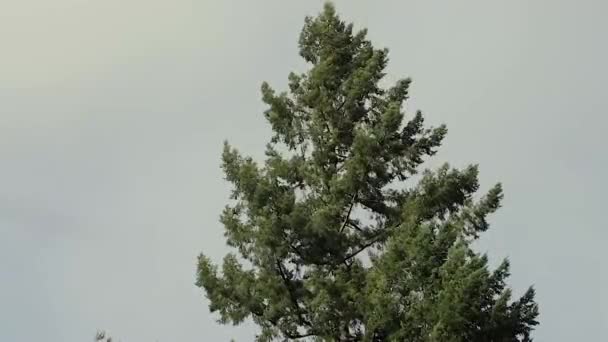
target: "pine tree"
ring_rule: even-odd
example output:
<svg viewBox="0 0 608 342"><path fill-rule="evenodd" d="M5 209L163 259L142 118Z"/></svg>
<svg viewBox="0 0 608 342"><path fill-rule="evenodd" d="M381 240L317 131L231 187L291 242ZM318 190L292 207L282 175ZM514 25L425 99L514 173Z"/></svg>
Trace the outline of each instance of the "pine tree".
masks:
<svg viewBox="0 0 608 342"><path fill-rule="evenodd" d="M317 17L307 17L299 40L300 54L311 67L305 74L289 74L289 92L276 93L266 82L261 87L263 100L268 106L265 116L274 131L262 165L225 143L222 160L226 178L233 186L232 201L221 214L227 243L239 253L226 255L220 270L208 257L201 255L198 262L197 285L205 289L211 311L219 313L220 323L238 324L250 318L261 328L257 341L290 340L328 341L494 342L529 341L538 313L532 287L520 298L514 300L505 282L510 273L507 260L490 272L487 257L474 251L470 246L488 227L487 216L499 208L503 194L499 183L483 196L475 196L479 187L477 166L472 166L459 170L445 165L434 171L419 172L420 164L436 152L447 132L446 127L427 128L420 112L405 117L403 106L408 97L409 79L403 79L387 89L380 86L388 60L386 49L374 49L364 30L353 32L353 26L342 21L329 3Z"/></svg>

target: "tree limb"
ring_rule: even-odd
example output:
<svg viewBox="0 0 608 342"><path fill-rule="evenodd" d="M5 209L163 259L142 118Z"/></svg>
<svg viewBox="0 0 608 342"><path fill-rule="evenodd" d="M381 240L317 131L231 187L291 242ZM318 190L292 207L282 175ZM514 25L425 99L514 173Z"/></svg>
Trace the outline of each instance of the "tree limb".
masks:
<svg viewBox="0 0 608 342"><path fill-rule="evenodd" d="M276 263L278 272L283 281L284 284L289 294L290 299L294 308L295 309L301 324L311 327L312 325L304 316L300 307L297 299L291 285L291 280L287 276L284 270L281 262L277 258Z"/></svg>
<svg viewBox="0 0 608 342"><path fill-rule="evenodd" d="M356 201L357 194L355 191L355 193L352 197L350 205L347 213L339 232L342 233L346 226L349 220L350 216L351 213Z"/></svg>

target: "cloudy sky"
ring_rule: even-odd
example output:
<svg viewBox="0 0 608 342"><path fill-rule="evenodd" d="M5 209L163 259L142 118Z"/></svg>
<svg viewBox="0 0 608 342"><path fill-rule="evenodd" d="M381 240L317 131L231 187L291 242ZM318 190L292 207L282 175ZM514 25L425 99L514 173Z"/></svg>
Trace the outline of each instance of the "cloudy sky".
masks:
<svg viewBox="0 0 608 342"><path fill-rule="evenodd" d="M247 325L237 328L216 325L202 293L194 285L195 257L201 250L218 259L227 251L217 219L229 193L219 168L220 145L226 138L246 153L260 156L269 131L262 115L259 87L263 80L283 89L289 71L303 69L295 46L304 16L319 12L322 1L90 0L0 0L0 340L15 342L43 341L88 342L98 328L107 329L126 342L171 341L250 341L256 330ZM493 218L493 227L478 246L495 260L508 256L512 262L511 284L518 293L532 283L537 287L542 323L536 333L537 341L602 341L608 339L608 251L604 246L608 233L603 206L608 188L608 154L603 136L608 126L606 15L608 7L604 1L515 0L511 1L343 1L336 2L340 13L359 27L368 27L375 45L391 48L390 80L410 75L414 80L409 110L422 109L432 124L446 123L451 131L442 151L429 166L448 160L456 167L479 162L484 188L502 180L506 191L505 207Z"/></svg>

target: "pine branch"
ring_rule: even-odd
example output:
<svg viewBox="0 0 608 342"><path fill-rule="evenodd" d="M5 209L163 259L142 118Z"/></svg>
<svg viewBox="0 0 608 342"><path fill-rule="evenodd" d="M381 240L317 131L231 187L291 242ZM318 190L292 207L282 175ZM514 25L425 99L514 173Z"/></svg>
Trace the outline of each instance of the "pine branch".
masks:
<svg viewBox="0 0 608 342"><path fill-rule="evenodd" d="M284 283L285 287L288 291L291 302L297 314L301 324L311 327L313 325L305 318L296 296L294 292L293 293L293 288L291 284L291 281L286 274L283 267L282 263L276 258L276 263L278 272Z"/></svg>
<svg viewBox="0 0 608 342"><path fill-rule="evenodd" d="M352 197L351 201L347 214L339 231L341 233L342 233L346 226L348 222L353 208L356 202L357 193L355 191L355 193Z"/></svg>
<svg viewBox="0 0 608 342"><path fill-rule="evenodd" d="M347 261L353 258L371 246L376 243L379 242L379 239L375 239L373 240L368 242L363 245L358 249L356 251L349 254L341 261L343 262Z"/></svg>
<svg viewBox="0 0 608 342"><path fill-rule="evenodd" d="M365 231L355 223L354 222L353 220L349 220L346 225L362 233Z"/></svg>

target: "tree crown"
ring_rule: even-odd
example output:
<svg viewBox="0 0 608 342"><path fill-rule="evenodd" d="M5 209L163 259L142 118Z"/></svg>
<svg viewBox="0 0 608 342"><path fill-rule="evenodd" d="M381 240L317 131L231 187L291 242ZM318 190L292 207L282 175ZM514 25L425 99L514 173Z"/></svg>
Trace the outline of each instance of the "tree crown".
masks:
<svg viewBox="0 0 608 342"><path fill-rule="evenodd" d="M250 317L261 328L258 341L309 339L321 341L531 341L530 333L537 322L538 311L532 287L519 299L513 300L505 281L509 274L509 265L506 260L494 271L488 270L487 257L472 250L469 244L488 228L487 216L499 208L503 196L500 183L477 201L473 197L479 187L477 166L457 170L445 165L434 171L423 170L419 183L406 187L403 183L417 173L422 163L436 152L447 132L446 126L426 127L421 112L406 116L403 109L411 81L403 78L387 89L379 85L388 62L388 50L374 48L363 30L355 32L352 25L342 21L330 3L317 17L307 17L299 40L300 54L311 66L305 74L289 73L289 92L276 93L266 82L262 86L262 100L269 106L264 114L274 131L262 165L225 143L222 164L227 180L233 184L232 201L220 215L228 245L238 251L225 256L220 270L207 256L199 256L197 285L205 289L212 312L219 312L220 322L237 324Z"/></svg>

